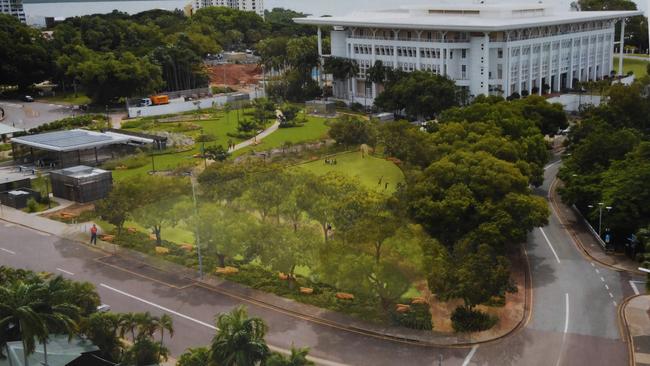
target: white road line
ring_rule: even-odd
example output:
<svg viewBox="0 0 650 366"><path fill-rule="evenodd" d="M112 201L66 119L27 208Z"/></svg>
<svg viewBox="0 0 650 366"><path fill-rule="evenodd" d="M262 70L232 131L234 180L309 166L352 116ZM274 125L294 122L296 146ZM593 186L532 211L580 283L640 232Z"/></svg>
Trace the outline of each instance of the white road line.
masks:
<svg viewBox="0 0 650 366"><path fill-rule="evenodd" d="M609 290L609 286L606 284L605 283L605 287L608 291Z"/></svg>
<svg viewBox="0 0 650 366"><path fill-rule="evenodd" d="M561 162L561 160L557 160L559 161L556 161L545 166L544 169L545 170Z"/></svg>
<svg viewBox="0 0 650 366"><path fill-rule="evenodd" d="M611 292L607 293L609 294L610 298L613 298L613 294Z"/></svg>
<svg viewBox="0 0 650 366"><path fill-rule="evenodd" d="M67 271L63 269L57 267L56 269L59 271L69 275L72 276L74 275L74 273Z"/></svg>
<svg viewBox="0 0 650 366"><path fill-rule="evenodd" d="M462 366L466 366L469 365L470 362L476 351L479 346L478 345L474 345L464 360Z"/></svg>
<svg viewBox="0 0 650 366"><path fill-rule="evenodd" d="M547 236L542 228L540 227L539 229L547 243L551 250L558 264L561 263L561 262L555 250Z"/></svg>
<svg viewBox="0 0 650 366"><path fill-rule="evenodd" d="M0 250L1 250L8 253L12 255L13 255L17 254L15 252L4 248L0 248Z"/></svg>
<svg viewBox="0 0 650 366"><path fill-rule="evenodd" d="M614 306L618 306L617 302L615 301L613 301Z"/></svg>
<svg viewBox="0 0 650 366"><path fill-rule="evenodd" d="M601 275L600 280L603 282L605 282L604 276L603 278Z"/></svg>
<svg viewBox="0 0 650 366"><path fill-rule="evenodd" d="M569 321L569 294L567 293L565 293L565 301L566 311L564 329L564 331L565 335L568 331Z"/></svg>
<svg viewBox="0 0 650 366"><path fill-rule="evenodd" d="M591 263L592 267L595 267L595 265L592 261Z"/></svg>
<svg viewBox="0 0 650 366"><path fill-rule="evenodd" d="M169 313L188 320L213 330L218 330L218 328L210 324L191 317L146 300L109 286L100 282L100 286L125 296L141 302ZM307 358L319 365L332 366L349 366L346 364L327 360L312 356L308 356ZM282 348L271 345L268 345L271 350L285 354L290 354L290 351ZM470 353L472 356L478 346L478 345L472 349ZM466 366L465 362L463 365Z"/></svg>
<svg viewBox="0 0 650 366"><path fill-rule="evenodd" d="M639 295L640 293L640 292L638 288L635 283L637 281L629 281L629 283L633 290L636 295Z"/></svg>
<svg viewBox="0 0 650 366"><path fill-rule="evenodd" d="M601 272L597 269L595 269L596 273L600 274L599 273Z"/></svg>

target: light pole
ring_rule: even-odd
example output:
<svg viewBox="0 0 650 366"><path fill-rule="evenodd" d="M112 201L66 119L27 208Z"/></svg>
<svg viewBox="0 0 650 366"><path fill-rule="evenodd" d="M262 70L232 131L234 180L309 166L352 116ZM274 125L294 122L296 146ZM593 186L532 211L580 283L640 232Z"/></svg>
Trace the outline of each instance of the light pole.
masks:
<svg viewBox="0 0 650 366"><path fill-rule="evenodd" d="M203 280L203 271L202 258L200 246L199 234L198 227L198 223L195 221L195 239L196 245L199 264L199 278ZM195 220L197 220L198 220L198 214L196 194L194 181L191 172L184 173L189 177L192 189L193 204Z"/></svg>
<svg viewBox="0 0 650 366"><path fill-rule="evenodd" d="M598 232L599 236L602 236L602 210L604 206L604 204L603 202L599 202L598 204L599 208L599 219ZM608 211L612 209L612 207L610 206L605 206L605 207ZM596 206L592 205L588 205L589 208L593 208Z"/></svg>

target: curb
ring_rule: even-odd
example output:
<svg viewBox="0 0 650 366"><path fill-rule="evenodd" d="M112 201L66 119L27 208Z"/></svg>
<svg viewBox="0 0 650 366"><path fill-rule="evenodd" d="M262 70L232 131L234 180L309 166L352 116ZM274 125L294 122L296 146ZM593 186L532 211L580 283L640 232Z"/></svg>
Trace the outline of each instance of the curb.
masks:
<svg viewBox="0 0 650 366"><path fill-rule="evenodd" d="M218 292L236 299L244 300L251 303L304 320L342 330L379 339L395 342L426 347L446 348L450 349L465 348L497 342L506 338L525 327L530 319L532 312L532 279L530 269L530 264L526 250L522 245L523 258L525 262L524 309L522 317L514 327L504 334L490 339L473 342L461 342L453 344L432 342L406 337L402 337L365 329L322 318L317 317L281 307L255 298L248 295L217 287L209 283L192 278L181 273L181 277L191 280L197 285L212 291ZM120 255L97 246L92 246L87 243L76 238L63 237L41 229L37 229L21 223L5 219L0 217L0 220L33 230L49 234L59 238L73 241L91 249L102 252L108 255L121 257ZM140 260L136 258L129 258L165 273L170 273L170 271ZM226 279L222 281L233 282ZM150 256L143 253L146 257Z"/></svg>
<svg viewBox="0 0 650 366"><path fill-rule="evenodd" d="M592 256L586 248L583 242L578 237L573 229L567 224L565 215L561 213L561 211L555 198L554 198L556 189L555 188L559 179L556 177L551 184L549 195L549 201L559 220L562 225L569 234L576 246L579 252L587 259L595 262L604 267L617 272L625 272L637 275L642 275L643 273L637 270L631 270L615 266L604 262L599 259Z"/></svg>
<svg viewBox="0 0 650 366"><path fill-rule="evenodd" d="M628 364L631 366L636 366L634 347L634 342L632 337L629 331L629 326L625 312L625 309L629 302L630 301L637 297L644 296L642 293L638 295L633 295L625 299L619 304L618 309L618 319L622 326L621 329L623 332L622 337L628 346Z"/></svg>

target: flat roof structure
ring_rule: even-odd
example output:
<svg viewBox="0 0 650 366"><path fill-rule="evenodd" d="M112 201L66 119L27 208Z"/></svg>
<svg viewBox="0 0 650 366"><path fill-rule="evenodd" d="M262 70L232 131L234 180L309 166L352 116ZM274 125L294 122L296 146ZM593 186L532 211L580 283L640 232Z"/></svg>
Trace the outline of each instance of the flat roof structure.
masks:
<svg viewBox="0 0 650 366"><path fill-rule="evenodd" d="M608 20L643 15L643 11L571 11L553 8L550 4L475 4L438 2L428 6L405 6L395 9L372 11L356 11L344 16L294 18L295 23L328 26L355 26L389 28L430 29L458 30L482 32L516 29L527 27L548 26L587 21Z"/></svg>
<svg viewBox="0 0 650 366"><path fill-rule="evenodd" d="M58 131L18 137L12 139L12 143L23 145L44 150L59 152L64 152L101 147L114 144L123 143L128 143L130 139L126 135L112 134L108 134L99 132L77 129L72 130Z"/></svg>
<svg viewBox="0 0 650 366"><path fill-rule="evenodd" d="M22 132L23 130L4 124L0 123L0 135L8 135L13 134L18 132Z"/></svg>

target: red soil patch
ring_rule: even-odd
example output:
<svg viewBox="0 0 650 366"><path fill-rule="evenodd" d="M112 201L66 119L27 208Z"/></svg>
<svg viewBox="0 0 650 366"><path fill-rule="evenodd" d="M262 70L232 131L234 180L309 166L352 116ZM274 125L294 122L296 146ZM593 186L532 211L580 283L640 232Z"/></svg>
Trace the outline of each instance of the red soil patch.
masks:
<svg viewBox="0 0 650 366"><path fill-rule="evenodd" d="M253 84L257 84L262 78L262 70L258 64L222 64L220 65L212 66L208 66L208 69L210 77L210 83L216 85L225 85L234 87Z"/></svg>

